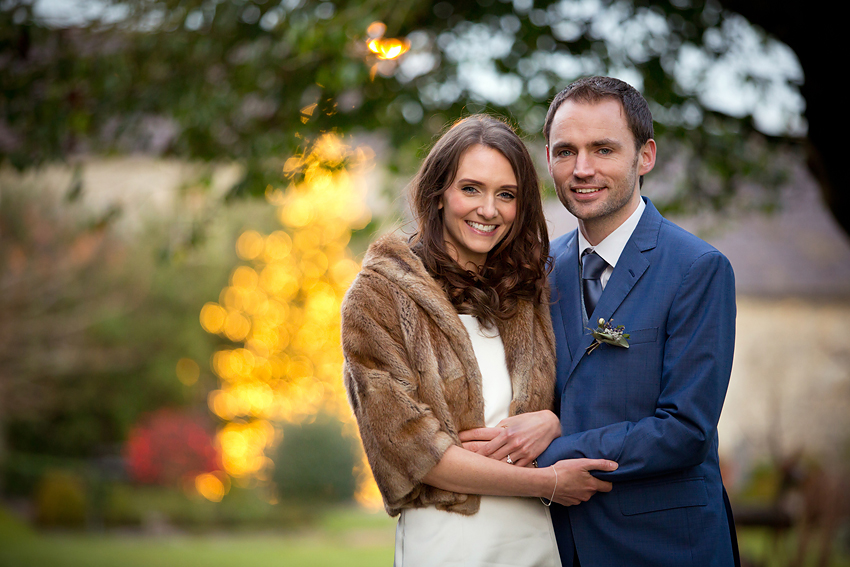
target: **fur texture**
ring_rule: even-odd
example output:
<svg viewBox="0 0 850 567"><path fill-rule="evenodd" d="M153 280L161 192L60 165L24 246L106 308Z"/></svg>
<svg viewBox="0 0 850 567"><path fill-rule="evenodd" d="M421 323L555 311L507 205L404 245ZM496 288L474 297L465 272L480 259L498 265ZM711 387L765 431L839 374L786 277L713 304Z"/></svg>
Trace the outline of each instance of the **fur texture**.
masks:
<svg viewBox="0 0 850 567"><path fill-rule="evenodd" d="M445 294L404 240L391 234L376 241L365 255L362 270L348 291L342 307L342 342L344 357L344 382L368 459L388 513L394 517L404 508L431 506L465 514L477 513L481 497L449 492L422 484L422 480L451 444L460 446L458 431L484 426L484 409L480 372L467 331ZM523 301L516 318L498 322L512 384L511 415L553 408L555 370L554 343L548 303L535 306Z"/></svg>

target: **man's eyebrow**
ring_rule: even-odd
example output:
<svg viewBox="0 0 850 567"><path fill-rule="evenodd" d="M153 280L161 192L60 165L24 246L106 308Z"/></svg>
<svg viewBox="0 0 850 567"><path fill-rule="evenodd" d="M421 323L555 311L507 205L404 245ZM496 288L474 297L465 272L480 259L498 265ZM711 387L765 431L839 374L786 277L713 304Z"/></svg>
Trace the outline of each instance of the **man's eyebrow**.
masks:
<svg viewBox="0 0 850 567"><path fill-rule="evenodd" d="M624 146L621 142L615 139L607 138L603 138L603 139L592 142L591 146L595 147L610 146L618 148Z"/></svg>
<svg viewBox="0 0 850 567"><path fill-rule="evenodd" d="M623 143L615 139L609 138L604 138L602 139L593 141L589 143L589 147L600 147L609 146L619 148L623 146ZM552 149L569 148L575 147L574 143L567 141L557 141L552 144Z"/></svg>

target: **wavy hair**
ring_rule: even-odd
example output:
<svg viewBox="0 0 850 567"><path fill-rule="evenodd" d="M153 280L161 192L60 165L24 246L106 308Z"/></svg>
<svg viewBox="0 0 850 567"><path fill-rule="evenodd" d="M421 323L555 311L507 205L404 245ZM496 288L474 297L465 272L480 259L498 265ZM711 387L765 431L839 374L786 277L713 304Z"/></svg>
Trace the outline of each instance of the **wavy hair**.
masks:
<svg viewBox="0 0 850 567"><path fill-rule="evenodd" d="M420 258L429 272L443 287L458 312L473 315L486 325L494 325L497 319L504 320L516 315L519 300L542 301L547 272L551 269L548 235L542 208L539 179L528 150L513 129L503 121L487 115L477 114L459 120L440 137L427 156L411 185L410 203L418 228L411 240L412 249ZM462 156L466 150L475 145L482 145L500 152L510 163L517 181L517 215L509 231L488 254L483 266L479 266L478 274L464 269L451 257L445 244L443 213L439 206L442 196L453 182Z"/></svg>

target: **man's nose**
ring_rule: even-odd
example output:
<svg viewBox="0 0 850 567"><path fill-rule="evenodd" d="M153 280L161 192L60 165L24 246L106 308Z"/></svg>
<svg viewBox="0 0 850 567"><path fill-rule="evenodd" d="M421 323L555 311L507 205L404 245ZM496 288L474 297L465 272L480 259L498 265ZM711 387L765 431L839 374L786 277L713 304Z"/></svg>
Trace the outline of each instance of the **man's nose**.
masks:
<svg viewBox="0 0 850 567"><path fill-rule="evenodd" d="M579 152L575 159L574 173L575 177L581 178L592 177L594 172L592 158L585 152Z"/></svg>

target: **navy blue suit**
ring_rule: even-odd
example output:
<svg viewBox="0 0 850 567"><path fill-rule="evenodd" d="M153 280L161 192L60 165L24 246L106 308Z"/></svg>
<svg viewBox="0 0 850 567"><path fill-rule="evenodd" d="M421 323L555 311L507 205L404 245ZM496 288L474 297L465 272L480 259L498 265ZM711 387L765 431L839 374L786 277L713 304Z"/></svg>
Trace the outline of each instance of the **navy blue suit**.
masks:
<svg viewBox="0 0 850 567"><path fill-rule="evenodd" d="M556 411L561 417L562 433L537 460L542 467L560 460L581 457L610 459L619 463L618 471L593 474L614 484L612 492L596 494L587 502L571 507L552 506L552 515L564 567L572 566L576 551L583 567L614 566L733 566L733 542L718 461L717 425L727 389L732 364L736 316L734 275L728 260L713 247L663 218L647 198L647 205L610 278L587 326L595 329L599 317L627 328L629 349L604 344L588 355L585 350L593 341L582 319L576 231L553 242L552 315L557 347Z"/></svg>

